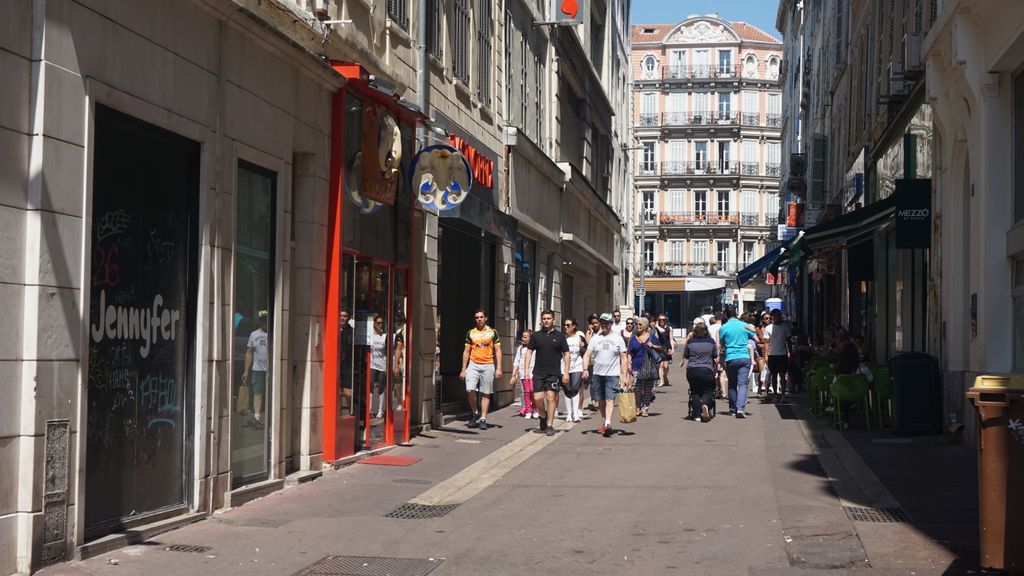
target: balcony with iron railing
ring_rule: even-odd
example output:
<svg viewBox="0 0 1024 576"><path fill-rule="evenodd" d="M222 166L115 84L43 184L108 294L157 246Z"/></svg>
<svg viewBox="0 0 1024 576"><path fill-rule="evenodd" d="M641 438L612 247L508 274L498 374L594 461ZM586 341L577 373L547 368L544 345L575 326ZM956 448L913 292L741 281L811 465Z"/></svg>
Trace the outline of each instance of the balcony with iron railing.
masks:
<svg viewBox="0 0 1024 576"><path fill-rule="evenodd" d="M664 211L659 214L659 224L667 226L679 225L684 226L694 225L695 226L718 225L737 225L741 223L740 213L731 211L699 211Z"/></svg>
<svg viewBox="0 0 1024 576"><path fill-rule="evenodd" d="M783 124L783 115L776 113L768 113L766 115L765 126L772 128L781 128Z"/></svg>
<svg viewBox="0 0 1024 576"><path fill-rule="evenodd" d="M659 114L655 112L656 113L644 112L640 112L637 127L657 127L659 124Z"/></svg>
<svg viewBox="0 0 1024 576"><path fill-rule="evenodd" d="M759 226L759 214L755 212L740 212L740 226Z"/></svg>
<svg viewBox="0 0 1024 576"><path fill-rule="evenodd" d="M765 166L765 174L770 177L781 177L781 164L776 162L777 163L768 162Z"/></svg>
<svg viewBox="0 0 1024 576"><path fill-rule="evenodd" d="M735 175L739 175L739 163L723 161L685 161L672 160L661 163L661 176L704 176Z"/></svg>
<svg viewBox="0 0 1024 576"><path fill-rule="evenodd" d="M737 113L729 111L721 111L708 110L704 111L681 112L675 111L662 113L662 125L668 127L723 126L738 125L739 119Z"/></svg>
<svg viewBox="0 0 1024 576"><path fill-rule="evenodd" d="M760 166L758 162L741 162L741 174L745 176L756 176L760 175Z"/></svg>
<svg viewBox="0 0 1024 576"><path fill-rule="evenodd" d="M716 276L733 276L738 270L735 262L722 261L716 262L671 262L647 263L644 274L650 277L693 277Z"/></svg>
<svg viewBox="0 0 1024 576"><path fill-rule="evenodd" d="M642 176L657 176L659 173L659 166L657 162L651 161L641 161L638 166L638 170L637 175Z"/></svg>
<svg viewBox="0 0 1024 576"><path fill-rule="evenodd" d="M774 227L778 225L779 219L778 215L767 215L765 219L765 226Z"/></svg>

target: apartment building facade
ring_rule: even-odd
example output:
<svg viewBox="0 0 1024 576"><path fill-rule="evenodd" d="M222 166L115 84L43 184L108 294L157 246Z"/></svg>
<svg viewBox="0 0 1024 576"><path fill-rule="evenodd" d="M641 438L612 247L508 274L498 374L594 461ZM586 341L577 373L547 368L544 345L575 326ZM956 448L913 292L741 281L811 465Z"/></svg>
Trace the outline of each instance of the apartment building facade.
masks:
<svg viewBox="0 0 1024 576"><path fill-rule="evenodd" d="M738 271L773 250L778 238L782 111L782 42L748 23L725 21L716 14L694 15L676 24L633 24L633 94L635 211L634 288L645 291L644 310L664 311L677 326L692 318L701 306L736 302L744 309L760 308L772 292L763 277L740 288L735 277Z"/></svg>

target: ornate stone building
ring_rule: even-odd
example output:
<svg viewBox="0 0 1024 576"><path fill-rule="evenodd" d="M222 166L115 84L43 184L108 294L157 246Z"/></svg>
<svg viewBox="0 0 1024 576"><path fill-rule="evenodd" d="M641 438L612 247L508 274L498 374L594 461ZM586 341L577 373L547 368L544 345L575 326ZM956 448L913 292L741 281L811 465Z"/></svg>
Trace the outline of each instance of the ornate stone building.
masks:
<svg viewBox="0 0 1024 576"><path fill-rule="evenodd" d="M782 94L781 90L782 42L748 23L724 21L718 14L694 15L676 24L634 24L632 37L635 158L634 287L645 294L642 309L664 311L676 325L685 325L701 306L737 302L744 308L760 307L771 292L762 277L742 288L736 284L736 272L771 250L777 242L779 176L781 167Z"/></svg>

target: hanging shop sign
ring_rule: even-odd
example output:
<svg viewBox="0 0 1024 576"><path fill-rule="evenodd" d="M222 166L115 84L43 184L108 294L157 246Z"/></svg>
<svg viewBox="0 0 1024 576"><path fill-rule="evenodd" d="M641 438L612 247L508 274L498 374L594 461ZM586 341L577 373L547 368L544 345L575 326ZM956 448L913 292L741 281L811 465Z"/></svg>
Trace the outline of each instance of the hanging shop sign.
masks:
<svg viewBox="0 0 1024 576"><path fill-rule="evenodd" d="M896 181L895 189L896 199L895 232L895 245L897 249L925 249L930 248L931 240L931 179L903 179Z"/></svg>
<svg viewBox="0 0 1024 576"><path fill-rule="evenodd" d="M382 106L364 103L361 131L362 146L346 161L345 188L350 198L364 214L375 212L384 205L393 205L397 194L402 156L402 142L400 129L394 118L388 114Z"/></svg>
<svg viewBox="0 0 1024 576"><path fill-rule="evenodd" d="M793 202L789 202L787 205L787 210L786 225L790 228L801 228L804 226L805 218L805 204Z"/></svg>
<svg viewBox="0 0 1024 576"><path fill-rule="evenodd" d="M453 134L449 134L449 144L463 154L470 166L472 177L474 182L484 187L489 189L493 188L494 178L494 161L485 154L468 143L464 139Z"/></svg>
<svg viewBox="0 0 1024 576"><path fill-rule="evenodd" d="M555 0L556 9L554 13L555 15L555 23L559 25L577 25L583 23L583 5L586 0Z"/></svg>
<svg viewBox="0 0 1024 576"><path fill-rule="evenodd" d="M417 199L424 207L440 211L450 210L462 203L468 195L473 183L473 175L470 164L464 155L454 147L442 144L424 147L413 159L410 170L410 181L417 194ZM491 172L493 178L493 168Z"/></svg>

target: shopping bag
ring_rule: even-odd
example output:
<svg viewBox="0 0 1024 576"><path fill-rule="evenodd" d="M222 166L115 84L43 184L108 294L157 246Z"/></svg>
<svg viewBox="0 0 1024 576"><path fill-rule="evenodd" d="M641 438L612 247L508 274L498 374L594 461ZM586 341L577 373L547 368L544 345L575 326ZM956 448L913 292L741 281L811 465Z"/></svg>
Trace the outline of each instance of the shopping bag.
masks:
<svg viewBox="0 0 1024 576"><path fill-rule="evenodd" d="M623 423L630 423L637 421L637 409L635 395L633 391L627 389L622 391L617 395L620 421Z"/></svg>
<svg viewBox="0 0 1024 576"><path fill-rule="evenodd" d="M250 387L244 385L239 388L236 404L236 412L240 415L247 415L249 411L248 409L250 397Z"/></svg>

